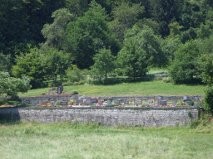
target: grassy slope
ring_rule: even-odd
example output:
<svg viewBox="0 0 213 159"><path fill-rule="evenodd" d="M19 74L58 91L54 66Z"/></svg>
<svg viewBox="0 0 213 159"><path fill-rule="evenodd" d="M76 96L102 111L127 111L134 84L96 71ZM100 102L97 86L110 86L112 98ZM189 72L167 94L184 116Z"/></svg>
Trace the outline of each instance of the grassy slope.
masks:
<svg viewBox="0 0 213 159"><path fill-rule="evenodd" d="M94 158L109 159L128 159L132 158L137 159L172 159L199 159L203 158L208 159L213 159L213 125L204 131L195 129L185 128L112 128L100 127L92 125L71 125L67 123L55 124L41 124L29 123L27 124L3 125L0 124L0 158L9 159L39 159L43 158L48 159L73 159L71 158L80 159L90 159Z"/></svg>
<svg viewBox="0 0 213 159"><path fill-rule="evenodd" d="M152 81L150 82L126 83L113 85L106 86L100 85L86 85L70 86L66 86L65 85L64 90L66 93L70 93L74 91L78 91L81 95L100 96L118 96L123 95L121 96L134 95L203 95L204 93L205 86L197 85L198 86L180 85L176 85L169 83L165 83L161 81ZM46 93L48 92L48 88L44 88L46 89L39 89L31 90L27 93L23 94L20 95L22 96L35 96L43 94L41 93Z"/></svg>

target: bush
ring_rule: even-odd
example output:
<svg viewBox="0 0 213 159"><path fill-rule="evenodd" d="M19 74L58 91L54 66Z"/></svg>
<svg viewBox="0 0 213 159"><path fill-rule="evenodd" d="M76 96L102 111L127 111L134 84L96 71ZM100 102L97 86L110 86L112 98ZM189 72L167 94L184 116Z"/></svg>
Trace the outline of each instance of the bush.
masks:
<svg viewBox="0 0 213 159"><path fill-rule="evenodd" d="M171 64L170 69L169 69L172 80L176 83L179 84L185 83L186 84L201 83L201 79L199 75L198 60L199 55L200 55L197 41L191 41L181 46L176 52L174 61Z"/></svg>
<svg viewBox="0 0 213 159"><path fill-rule="evenodd" d="M200 74L199 72L201 79L202 77L202 81L207 84L210 85L213 83L213 70L212 72L213 64L213 54L203 54L199 59L199 68Z"/></svg>
<svg viewBox="0 0 213 159"><path fill-rule="evenodd" d="M18 56L16 60L16 65L13 66L12 71L12 72L14 76L19 78L23 76L27 76L30 80L30 84L31 84L33 88L37 88L47 86L47 85L46 81L53 80L54 82L58 80L59 76L61 81L62 80L64 75L65 75L65 70L67 69L71 62L70 57L67 53L62 52L55 49L46 47L41 49L37 48L33 48L29 50L29 52L24 53Z"/></svg>
<svg viewBox="0 0 213 159"><path fill-rule="evenodd" d="M85 70L80 70L76 65L72 65L72 66L68 68L66 72L67 82L70 84L82 84L86 82L87 75L87 71Z"/></svg>
<svg viewBox="0 0 213 159"><path fill-rule="evenodd" d="M205 100L205 110L206 110L212 113L213 115L213 86L209 86L206 91Z"/></svg>
<svg viewBox="0 0 213 159"><path fill-rule="evenodd" d="M5 72L0 72L0 95L6 95L11 97L12 98L16 97L18 92L26 92L29 88L30 90L29 79L25 78L15 78L10 76L9 73Z"/></svg>

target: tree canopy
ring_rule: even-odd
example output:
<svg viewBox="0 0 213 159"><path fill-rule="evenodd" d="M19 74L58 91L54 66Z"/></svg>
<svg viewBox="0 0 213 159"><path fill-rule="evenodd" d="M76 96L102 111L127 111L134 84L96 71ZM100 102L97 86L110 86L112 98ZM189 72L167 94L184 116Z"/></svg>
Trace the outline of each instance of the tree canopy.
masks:
<svg viewBox="0 0 213 159"><path fill-rule="evenodd" d="M19 78L23 75L28 76L33 87L43 87L45 83L68 78L67 74L70 72L68 68L77 67L74 72L78 72L84 69L93 70L96 68L100 73L107 72L104 76L113 70L122 70L124 74L132 78L145 77L148 67L165 67L169 66L171 78L177 83L186 83L198 81L208 83L211 81L211 76L212 64L211 66L213 35L213 6L211 0L114 0L62 0L58 1L54 0L0 0L0 71L9 72L9 75ZM116 65L109 63L116 58ZM106 63L112 68L104 67Z"/></svg>

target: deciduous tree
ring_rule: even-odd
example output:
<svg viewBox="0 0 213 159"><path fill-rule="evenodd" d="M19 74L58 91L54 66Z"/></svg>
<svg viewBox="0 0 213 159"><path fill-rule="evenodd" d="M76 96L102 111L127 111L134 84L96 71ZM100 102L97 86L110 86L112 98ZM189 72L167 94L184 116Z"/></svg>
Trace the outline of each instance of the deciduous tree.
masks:
<svg viewBox="0 0 213 159"><path fill-rule="evenodd" d="M111 35L112 35L108 27L107 22L107 16L104 9L98 4L94 1L92 1L89 9L84 15L80 17L75 21L70 23L67 30L67 51L72 53L74 57L74 61L77 65L78 67L83 68L87 68L93 65L93 56L102 48L111 48L113 52L115 52L117 47L116 46L116 42Z"/></svg>
<svg viewBox="0 0 213 159"><path fill-rule="evenodd" d="M92 65L91 70L93 78L94 78L100 81L102 80L105 81L108 77L108 76L115 68L115 57L114 57L109 49L101 49L94 57L94 62L95 62L93 66Z"/></svg>

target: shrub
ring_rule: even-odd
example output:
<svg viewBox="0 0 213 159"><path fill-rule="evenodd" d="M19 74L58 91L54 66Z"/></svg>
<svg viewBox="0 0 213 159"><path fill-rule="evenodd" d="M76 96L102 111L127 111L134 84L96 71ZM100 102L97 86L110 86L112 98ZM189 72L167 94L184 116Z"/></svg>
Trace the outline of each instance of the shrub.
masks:
<svg viewBox="0 0 213 159"><path fill-rule="evenodd" d="M29 83L29 79L25 78L15 78L10 76L9 73L5 72L0 72L0 95L6 95L11 97L12 98L16 97L18 92L26 92L30 87Z"/></svg>
<svg viewBox="0 0 213 159"><path fill-rule="evenodd" d="M213 115L213 86L209 86L206 91L205 100L205 110L206 110L212 113Z"/></svg>
<svg viewBox="0 0 213 159"><path fill-rule="evenodd" d="M199 52L198 43L197 41L191 41L181 46L176 52L174 61L172 62L169 71L170 69L170 74L173 81L178 84L185 83L185 84L200 83L201 81L200 76L199 78L198 58L200 54Z"/></svg>
<svg viewBox="0 0 213 159"><path fill-rule="evenodd" d="M67 80L68 83L73 84L82 84L86 82L87 72L86 70L81 70L75 65L73 65L69 67L66 72Z"/></svg>
<svg viewBox="0 0 213 159"><path fill-rule="evenodd" d="M213 68L212 70L213 66L213 54L203 54L199 59L199 65L200 77L201 77L203 82L209 85L213 84Z"/></svg>
<svg viewBox="0 0 213 159"><path fill-rule="evenodd" d="M24 53L17 57L16 61L16 65L13 66L12 71L12 72L14 76L19 78L24 75L28 77L33 88L37 88L42 87L47 85L44 81L53 80L53 83L54 82L58 80L59 76L61 81L62 80L64 75L65 75L65 71L68 67L69 66L71 61L70 56L66 53L57 50L52 48L45 47L41 49L37 48L33 48L29 50L29 52Z"/></svg>

